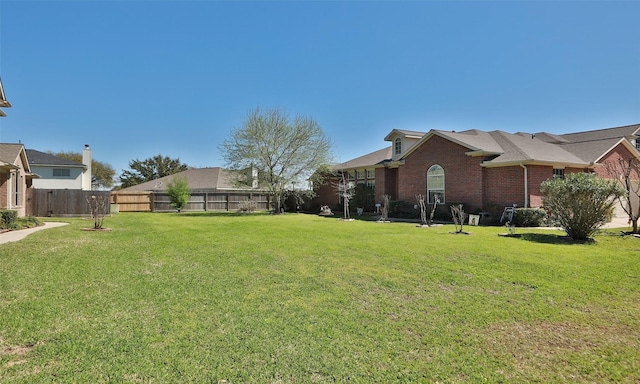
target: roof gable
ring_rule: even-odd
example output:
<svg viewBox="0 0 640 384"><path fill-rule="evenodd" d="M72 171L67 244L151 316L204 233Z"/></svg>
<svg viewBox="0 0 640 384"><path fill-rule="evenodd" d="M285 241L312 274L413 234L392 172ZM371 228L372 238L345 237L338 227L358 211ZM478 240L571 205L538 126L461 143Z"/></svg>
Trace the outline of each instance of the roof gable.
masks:
<svg viewBox="0 0 640 384"><path fill-rule="evenodd" d="M16 166L18 162L22 162L23 167L27 172L31 172L23 144L5 143L0 143L0 163L6 166Z"/></svg>
<svg viewBox="0 0 640 384"><path fill-rule="evenodd" d="M0 81L0 107L11 107L11 105L7 100L5 96L4 90L3 88L1 78Z"/></svg>

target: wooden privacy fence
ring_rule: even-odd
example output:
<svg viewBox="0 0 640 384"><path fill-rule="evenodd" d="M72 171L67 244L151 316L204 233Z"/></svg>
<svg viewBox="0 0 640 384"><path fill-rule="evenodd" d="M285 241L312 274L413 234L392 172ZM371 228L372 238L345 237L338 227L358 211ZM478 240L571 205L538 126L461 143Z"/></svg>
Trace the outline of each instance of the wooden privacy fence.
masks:
<svg viewBox="0 0 640 384"><path fill-rule="evenodd" d="M31 216L45 217L50 216L84 216L91 215L90 207L87 199L91 199L92 195L105 199L107 206L107 213L109 213L109 199L110 191L91 191L60 189L40 189L28 188L27 191L26 215Z"/></svg>
<svg viewBox="0 0 640 384"><path fill-rule="evenodd" d="M238 210L243 202L250 200L256 203L258 210L267 210L270 206L270 196L265 193L254 193L246 191L192 190L187 204L183 211L234 211ZM115 191L111 193L111 203L116 205L119 212L170 212L175 210L170 204L170 196L164 192L119 191Z"/></svg>

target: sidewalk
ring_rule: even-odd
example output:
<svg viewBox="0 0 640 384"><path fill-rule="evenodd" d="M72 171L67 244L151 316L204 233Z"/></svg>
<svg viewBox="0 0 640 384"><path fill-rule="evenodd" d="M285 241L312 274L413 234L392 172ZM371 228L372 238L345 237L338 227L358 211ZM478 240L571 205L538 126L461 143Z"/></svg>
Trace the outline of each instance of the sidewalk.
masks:
<svg viewBox="0 0 640 384"><path fill-rule="evenodd" d="M44 225L32 228L11 231L5 232L0 234L0 244L18 241L24 238L30 234L36 232L40 230L68 225L68 223L58 222L45 222Z"/></svg>

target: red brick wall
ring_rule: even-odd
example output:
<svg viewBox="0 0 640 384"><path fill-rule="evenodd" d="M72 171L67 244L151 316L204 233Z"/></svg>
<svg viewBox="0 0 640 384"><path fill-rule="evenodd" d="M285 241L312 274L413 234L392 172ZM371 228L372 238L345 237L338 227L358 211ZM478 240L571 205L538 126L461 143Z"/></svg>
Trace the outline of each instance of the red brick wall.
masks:
<svg viewBox="0 0 640 384"><path fill-rule="evenodd" d="M616 165L620 158L626 159L633 156L627 148L623 144L618 144L616 147L600 160L601 166L596 167L595 170L596 174L602 177L607 178L612 178L606 168L606 164ZM632 178L637 179L640 177L634 173Z"/></svg>
<svg viewBox="0 0 640 384"><path fill-rule="evenodd" d="M337 178L329 178L324 184L317 187L315 189L316 196L313 200L313 204L321 206L324 205L328 205L331 209L335 209L340 203L339 197L334 187L334 183L338 182Z"/></svg>
<svg viewBox="0 0 640 384"><path fill-rule="evenodd" d="M542 206L542 195L540 191L540 187L541 183L553 177L553 166L527 166L528 172L528 186L529 202L529 206L535 208ZM565 170L565 172L570 171L571 170Z"/></svg>
<svg viewBox="0 0 640 384"><path fill-rule="evenodd" d="M484 173L484 206L495 205L502 207L511 206L516 203L519 207L523 207L525 202L524 185L524 169L519 166L510 166L512 167L485 168Z"/></svg>
<svg viewBox="0 0 640 384"><path fill-rule="evenodd" d="M426 195L427 191L426 173L431 166L435 164L442 166L445 173L445 199L446 203L462 202L471 207L481 208L483 196L482 181L482 170L481 163L483 158L469 156L465 154L469 149L438 136L433 136L407 157L404 165L400 166L398 173L399 184L398 189L398 199L414 203L416 194Z"/></svg>

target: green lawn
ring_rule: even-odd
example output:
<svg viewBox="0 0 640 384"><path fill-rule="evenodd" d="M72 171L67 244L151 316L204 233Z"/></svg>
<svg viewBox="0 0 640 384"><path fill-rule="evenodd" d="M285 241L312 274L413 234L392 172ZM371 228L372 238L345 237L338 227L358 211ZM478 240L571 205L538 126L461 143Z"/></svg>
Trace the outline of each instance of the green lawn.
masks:
<svg viewBox="0 0 640 384"><path fill-rule="evenodd" d="M119 214L104 220L111 232L80 231L94 222L72 218L68 226L40 231L18 242L0 245L0 383L65 382L197 383L454 382L640 382L640 239L603 233L591 244L575 244L558 238L560 231L519 229L520 238L499 237L504 227L464 227L471 235L452 234L453 226L422 228L406 223L345 222L311 215L155 214Z"/></svg>

